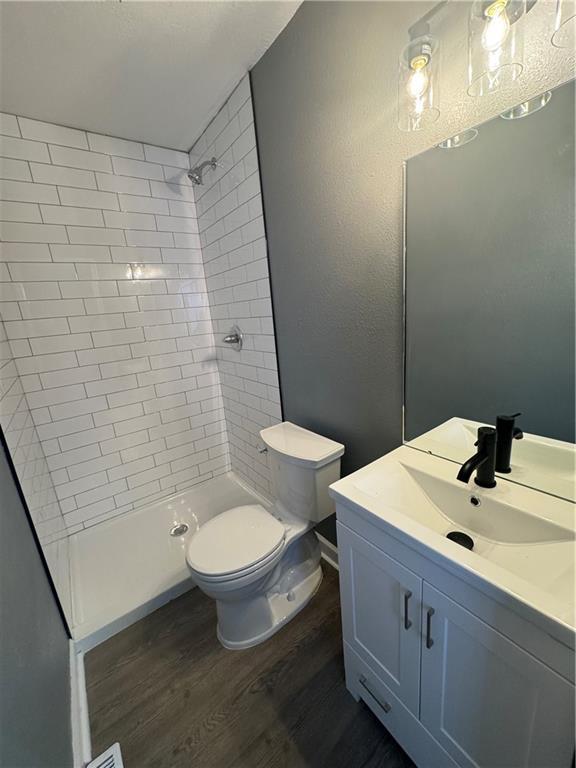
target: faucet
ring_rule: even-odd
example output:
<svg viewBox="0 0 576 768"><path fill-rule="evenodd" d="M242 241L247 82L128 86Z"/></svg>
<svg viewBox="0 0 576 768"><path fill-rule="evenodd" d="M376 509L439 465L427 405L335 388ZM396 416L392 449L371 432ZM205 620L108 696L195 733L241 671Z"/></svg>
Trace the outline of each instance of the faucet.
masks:
<svg viewBox="0 0 576 768"><path fill-rule="evenodd" d="M504 473L511 473L511 468L510 464L512 445L512 441L524 438L522 430L515 426L515 419L522 414L517 413L509 416L503 415L497 416L496 421L497 442L496 447L496 459L495 468L497 472Z"/></svg>
<svg viewBox="0 0 576 768"><path fill-rule="evenodd" d="M492 488L496 487L495 474L496 450L496 440L497 434L495 428L482 426L478 428L476 445L478 449L477 453L466 461L461 467L456 478L464 483L468 482L473 472L476 470L475 484L481 487L488 488Z"/></svg>

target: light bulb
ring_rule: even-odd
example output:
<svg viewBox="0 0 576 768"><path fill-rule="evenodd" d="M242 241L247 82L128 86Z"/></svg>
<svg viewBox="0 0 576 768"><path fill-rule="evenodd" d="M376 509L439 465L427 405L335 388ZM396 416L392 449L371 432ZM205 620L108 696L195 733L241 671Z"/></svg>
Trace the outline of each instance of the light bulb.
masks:
<svg viewBox="0 0 576 768"><path fill-rule="evenodd" d="M425 68L412 72L408 80L407 87L408 94L413 98L420 98L427 90L429 83L429 76Z"/></svg>
<svg viewBox="0 0 576 768"><path fill-rule="evenodd" d="M506 10L506 3L501 0L497 0L486 9L485 14L487 20L485 24L481 39L482 47L487 51L492 52L496 51L502 46L506 39L510 30L510 22Z"/></svg>
<svg viewBox="0 0 576 768"><path fill-rule="evenodd" d="M412 98L417 99L421 98L428 88L429 84L429 76L427 66L429 62L429 57L423 54L413 57L410 63L411 72L406 87L408 93Z"/></svg>

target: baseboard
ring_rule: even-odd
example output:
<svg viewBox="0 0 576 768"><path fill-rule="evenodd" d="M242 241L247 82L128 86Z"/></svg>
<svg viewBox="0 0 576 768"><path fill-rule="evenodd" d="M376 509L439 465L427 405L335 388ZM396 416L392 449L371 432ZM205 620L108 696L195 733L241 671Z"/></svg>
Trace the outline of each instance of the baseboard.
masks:
<svg viewBox="0 0 576 768"><path fill-rule="evenodd" d="M71 710L71 722L73 757L74 768L83 768L91 759L91 744L87 696L84 667L84 654L78 651L73 640L70 640L69 646L70 662Z"/></svg>
<svg viewBox="0 0 576 768"><path fill-rule="evenodd" d="M316 532L317 537L320 545L321 555L322 559L326 561L329 565L339 571L338 554L337 547Z"/></svg>

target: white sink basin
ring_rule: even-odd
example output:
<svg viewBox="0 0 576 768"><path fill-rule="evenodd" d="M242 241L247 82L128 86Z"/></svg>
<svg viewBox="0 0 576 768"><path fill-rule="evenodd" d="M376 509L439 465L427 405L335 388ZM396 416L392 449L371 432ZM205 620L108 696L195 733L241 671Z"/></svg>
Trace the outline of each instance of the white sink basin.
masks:
<svg viewBox="0 0 576 768"><path fill-rule="evenodd" d="M575 542L574 505L565 500L502 480L492 489L479 488L471 481L467 486L456 480L457 468L453 463L404 446L331 486L331 494L338 500L366 512L378 524L383 523L435 552L442 558L460 566L494 586L511 594L549 616L574 626L574 558ZM452 530L469 534L475 544L471 551L445 537Z"/></svg>
<svg viewBox="0 0 576 768"><path fill-rule="evenodd" d="M573 444L526 433L522 439L513 441L512 450L512 473L501 476L508 480L532 487L574 501L576 500L576 448ZM435 428L419 436L408 443L412 447L461 463L475 453L475 444L478 427L483 423L457 418L452 418Z"/></svg>

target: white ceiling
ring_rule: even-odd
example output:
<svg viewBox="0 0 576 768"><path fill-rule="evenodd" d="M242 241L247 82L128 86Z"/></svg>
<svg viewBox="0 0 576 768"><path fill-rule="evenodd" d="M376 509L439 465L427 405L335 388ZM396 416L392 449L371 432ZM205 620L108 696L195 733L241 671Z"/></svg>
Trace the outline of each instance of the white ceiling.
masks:
<svg viewBox="0 0 576 768"><path fill-rule="evenodd" d="M165 2L159 0L152 2L0 2L0 111L181 150L188 150L244 74L258 61L298 8L300 2Z"/></svg>

